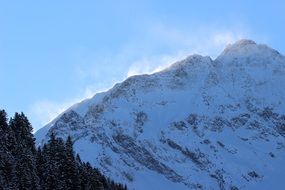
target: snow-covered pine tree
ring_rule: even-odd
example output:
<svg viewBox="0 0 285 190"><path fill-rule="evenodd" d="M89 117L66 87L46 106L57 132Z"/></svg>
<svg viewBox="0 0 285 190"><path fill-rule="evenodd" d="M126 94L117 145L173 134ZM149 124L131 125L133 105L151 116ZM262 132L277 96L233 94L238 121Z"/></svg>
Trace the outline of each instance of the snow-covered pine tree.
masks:
<svg viewBox="0 0 285 190"><path fill-rule="evenodd" d="M87 180L86 182L85 180L85 185L87 186L84 186L88 189L100 190L104 190L103 184L102 183L99 179L99 177L94 169L90 164L89 162L83 164L84 176Z"/></svg>
<svg viewBox="0 0 285 190"><path fill-rule="evenodd" d="M35 144L35 140L32 133L32 127L27 118L23 113L19 114L20 113L15 113L15 117L10 120L9 124L13 131L15 135L15 139L17 143L15 149L13 153L15 158L15 170L17 181L17 189L40 189L39 183L39 179L37 175L36 164L36 159L35 157L36 153Z"/></svg>
<svg viewBox="0 0 285 190"><path fill-rule="evenodd" d="M64 168L66 185L66 189L68 190L79 189L80 187L80 181L79 172L75 158L75 155L73 149L73 143L70 136L68 136L68 137L65 144L65 156L66 156L64 164L65 164Z"/></svg>
<svg viewBox="0 0 285 190"><path fill-rule="evenodd" d="M5 111L6 110L0 110L0 184L3 189L15 189L16 187L15 163L15 159L13 155L13 151L15 148L16 144L13 132L9 126L8 127L7 119L7 115Z"/></svg>
<svg viewBox="0 0 285 190"><path fill-rule="evenodd" d="M46 158L43 154L42 148L40 147L38 147L36 158L37 175L38 175L40 181L39 182L40 188L41 190L45 190L46 188L44 177L45 171L46 162L47 162ZM46 145L45 146L44 144L43 149L46 150Z"/></svg>
<svg viewBox="0 0 285 190"><path fill-rule="evenodd" d="M65 145L62 139L58 138L57 139L53 133L50 135L50 139L45 149L43 149L43 155L47 160L44 166L45 170L44 174L44 178L46 189L66 189L65 175L64 171L65 163Z"/></svg>

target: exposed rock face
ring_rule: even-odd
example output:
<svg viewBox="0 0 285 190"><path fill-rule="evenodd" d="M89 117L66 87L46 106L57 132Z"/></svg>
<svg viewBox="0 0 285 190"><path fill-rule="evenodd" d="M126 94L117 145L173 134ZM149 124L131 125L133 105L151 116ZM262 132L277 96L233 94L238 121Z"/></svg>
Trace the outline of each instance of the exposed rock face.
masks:
<svg viewBox="0 0 285 190"><path fill-rule="evenodd" d="M36 133L38 143L42 143L48 140L48 134L52 132L59 136L66 138L70 134L75 141L75 148L82 158L102 170L104 174L129 185L130 189L222 189L279 189L285 186L285 182L282 178L285 174L285 107L284 103L285 91L285 58L280 53L264 45L257 45L254 41L243 40L227 47L224 51L216 60L198 55L191 56L160 72L150 75L133 76L118 84L108 91L97 95L70 108L49 124Z"/></svg>

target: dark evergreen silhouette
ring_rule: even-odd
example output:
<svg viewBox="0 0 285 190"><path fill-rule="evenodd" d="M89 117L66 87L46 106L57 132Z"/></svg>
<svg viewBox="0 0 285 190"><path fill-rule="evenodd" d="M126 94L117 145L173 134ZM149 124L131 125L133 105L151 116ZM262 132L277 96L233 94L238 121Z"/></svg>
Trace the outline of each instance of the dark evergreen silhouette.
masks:
<svg viewBox="0 0 285 190"><path fill-rule="evenodd" d="M51 134L48 143L36 149L35 142L32 132L32 127L27 118L23 113L15 113L14 117L10 119L9 124L7 122L7 116L5 110L0 110L0 190L24 190L28 189L35 190L104 190L127 190L127 186L115 182L105 177L99 170L94 168L88 163L82 162L79 155L75 155L73 148L73 143L71 137L67 138L66 142L62 139L56 137L52 132Z"/></svg>
<svg viewBox="0 0 285 190"><path fill-rule="evenodd" d="M70 136L69 135L65 144L66 149L65 156L64 168L65 172L65 177L66 189L71 189L69 190L75 189L79 189L80 187L81 179L80 181L78 166L75 159L73 148L73 144L72 140Z"/></svg>
<svg viewBox="0 0 285 190"><path fill-rule="evenodd" d="M36 164L36 157L35 140L32 133L32 127L27 118L23 113L19 114L20 113L15 113L14 117L10 120L9 124L14 134L16 142L17 142L14 150L15 166L15 171L17 182L17 188L22 189L39 189L39 179L37 175Z"/></svg>
<svg viewBox="0 0 285 190"><path fill-rule="evenodd" d="M15 166L16 166L15 162L15 158L13 153L15 149L16 143L13 132L7 123L7 116L5 111L4 110L0 110L0 184L3 189L12 189L16 188L17 182L16 184L16 179Z"/></svg>

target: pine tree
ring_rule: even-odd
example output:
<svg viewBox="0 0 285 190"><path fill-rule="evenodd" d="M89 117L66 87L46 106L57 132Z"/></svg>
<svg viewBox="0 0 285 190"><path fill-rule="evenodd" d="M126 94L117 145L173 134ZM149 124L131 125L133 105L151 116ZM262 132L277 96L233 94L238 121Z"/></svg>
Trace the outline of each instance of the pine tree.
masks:
<svg viewBox="0 0 285 190"><path fill-rule="evenodd" d="M32 133L32 127L27 118L23 113L19 114L16 112L14 118L11 119L9 124L13 131L14 132L17 145L14 152L16 167L15 165L15 169L17 180L17 184L19 189L39 189L39 179L37 175L36 166L36 162L35 157L36 153L35 144L35 140Z"/></svg>
<svg viewBox="0 0 285 190"><path fill-rule="evenodd" d="M36 162L37 174L39 178L39 182L40 188L41 190L45 190L46 189L44 177L45 172L46 160L45 155L44 157L43 152L41 148L42 147L38 147L36 158ZM44 144L43 149L46 150L46 145L45 146Z"/></svg>
<svg viewBox="0 0 285 190"><path fill-rule="evenodd" d="M65 146L63 140L59 138L55 138L55 136L53 133L50 135L50 139L47 144L46 149L43 153L47 160L45 164L45 170L44 177L45 185L47 189L66 189L66 185L64 169L65 165L64 163L66 158L65 155Z"/></svg>
<svg viewBox="0 0 285 190"><path fill-rule="evenodd" d="M80 180L79 173L77 165L74 154L73 147L73 143L70 136L69 135L65 144L66 152L65 166L64 165L65 177L66 185L67 185L66 189L79 189L80 187Z"/></svg>
<svg viewBox="0 0 285 190"><path fill-rule="evenodd" d="M84 176L86 180L85 183L85 189L96 190L104 190L104 189L103 185L99 179L99 177L96 172L92 167L89 162L83 164Z"/></svg>
<svg viewBox="0 0 285 190"><path fill-rule="evenodd" d="M13 150L15 149L16 143L14 137L13 131L11 129L8 125L7 120L7 116L5 110L0 110L0 184L3 189L15 189L16 187L15 163L15 159L13 155Z"/></svg>

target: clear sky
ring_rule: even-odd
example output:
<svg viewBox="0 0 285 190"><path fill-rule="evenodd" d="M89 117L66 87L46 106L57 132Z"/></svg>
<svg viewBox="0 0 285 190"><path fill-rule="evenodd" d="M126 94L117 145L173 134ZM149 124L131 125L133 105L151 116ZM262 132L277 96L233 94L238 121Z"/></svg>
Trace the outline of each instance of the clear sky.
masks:
<svg viewBox="0 0 285 190"><path fill-rule="evenodd" d="M259 43L265 43L284 54L285 50L285 1L267 0L241 0L237 1L223 0L202 0L198 1L186 0L94 0L87 1L53 0L32 1L28 0L2 0L0 4L0 108L5 109L11 117L15 111L23 111L29 118L35 129L40 128L58 114L74 103L92 95L99 91L108 89L116 82L121 81L131 75L143 73L150 73L165 67L174 61L194 53L209 55L214 58L221 52L225 45L242 38L252 39Z"/></svg>

